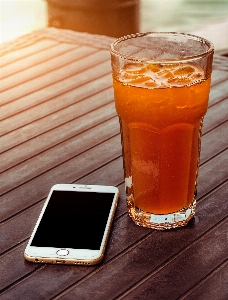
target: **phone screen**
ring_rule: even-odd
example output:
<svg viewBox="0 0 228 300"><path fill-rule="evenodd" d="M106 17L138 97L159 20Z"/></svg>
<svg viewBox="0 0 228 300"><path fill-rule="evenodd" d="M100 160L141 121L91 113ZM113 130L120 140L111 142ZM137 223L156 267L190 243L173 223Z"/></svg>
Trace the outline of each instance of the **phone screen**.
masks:
<svg viewBox="0 0 228 300"><path fill-rule="evenodd" d="M30 246L43 247L68 248L81 249L99 250L100 248L105 229L115 193L108 193L76 191L66 191L54 190L47 205L46 209Z"/></svg>

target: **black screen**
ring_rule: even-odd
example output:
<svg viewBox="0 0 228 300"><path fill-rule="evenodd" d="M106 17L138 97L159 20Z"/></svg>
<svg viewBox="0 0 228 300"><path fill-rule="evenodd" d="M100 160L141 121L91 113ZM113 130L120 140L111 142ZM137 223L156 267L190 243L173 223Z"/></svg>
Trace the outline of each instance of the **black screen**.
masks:
<svg viewBox="0 0 228 300"><path fill-rule="evenodd" d="M113 193L80 192L77 191L53 191L50 199L32 242L30 246L45 247L65 248L84 249L99 250L100 248L105 228L110 211L114 195Z"/></svg>

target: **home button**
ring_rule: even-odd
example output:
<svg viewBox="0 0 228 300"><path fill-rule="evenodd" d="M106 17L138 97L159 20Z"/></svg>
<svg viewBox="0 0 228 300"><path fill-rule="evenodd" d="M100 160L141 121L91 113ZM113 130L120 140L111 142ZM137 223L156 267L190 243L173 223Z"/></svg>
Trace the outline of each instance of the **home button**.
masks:
<svg viewBox="0 0 228 300"><path fill-rule="evenodd" d="M66 249L61 249L56 252L58 256L67 256L69 253L70 252Z"/></svg>

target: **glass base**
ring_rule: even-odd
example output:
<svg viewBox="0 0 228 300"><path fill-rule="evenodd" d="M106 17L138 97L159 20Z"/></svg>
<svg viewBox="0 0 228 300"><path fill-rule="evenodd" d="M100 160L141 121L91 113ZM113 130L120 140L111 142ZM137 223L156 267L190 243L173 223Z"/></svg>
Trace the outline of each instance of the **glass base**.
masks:
<svg viewBox="0 0 228 300"><path fill-rule="evenodd" d="M128 211L130 216L137 225L154 229L161 230L171 229L184 226L192 219L195 213L196 205L196 199L194 198L192 202L188 208L184 208L176 212L175 212L168 214L153 214L142 210L132 205L132 202L129 198L127 201Z"/></svg>

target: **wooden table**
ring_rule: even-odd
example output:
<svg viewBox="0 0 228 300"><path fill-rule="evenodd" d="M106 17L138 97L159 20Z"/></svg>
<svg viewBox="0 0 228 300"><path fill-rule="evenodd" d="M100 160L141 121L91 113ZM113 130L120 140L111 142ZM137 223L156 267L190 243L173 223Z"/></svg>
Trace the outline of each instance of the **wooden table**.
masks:
<svg viewBox="0 0 228 300"><path fill-rule="evenodd" d="M196 218L186 227L181 229L161 232L136 226L129 217L126 211L119 125L115 110L112 86L109 48L112 38L49 28L28 35L1 46L0 147L0 274L0 299L108 299L228 299L228 228L228 62L227 58L215 55L213 76L209 107L204 123ZM80 183L114 185L119 187L121 194L106 252L103 262L96 266L79 266L34 264L24 260L23 253L44 201L52 185L57 183Z"/></svg>

